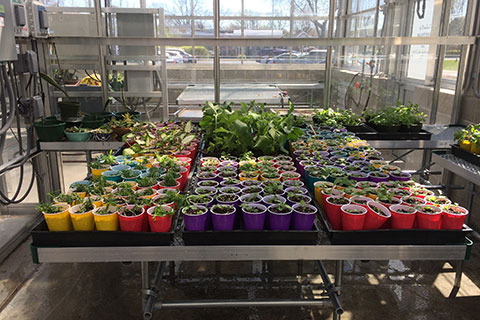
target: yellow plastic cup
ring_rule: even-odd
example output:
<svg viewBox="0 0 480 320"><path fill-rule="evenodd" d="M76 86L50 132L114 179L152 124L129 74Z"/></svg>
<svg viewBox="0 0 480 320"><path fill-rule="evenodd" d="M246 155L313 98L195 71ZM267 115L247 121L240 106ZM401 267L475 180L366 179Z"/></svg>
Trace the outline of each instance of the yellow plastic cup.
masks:
<svg viewBox="0 0 480 320"><path fill-rule="evenodd" d="M71 189L68 191L66 192L69 193L73 193L77 194L80 198L81 199L85 198L86 196L86 192L76 192L70 190L74 190L76 189Z"/></svg>
<svg viewBox="0 0 480 320"><path fill-rule="evenodd" d="M471 146L470 151L475 154L480 154L480 145L475 144L477 143L472 143Z"/></svg>
<svg viewBox="0 0 480 320"><path fill-rule="evenodd" d="M471 151L472 143L470 141L466 140L463 140L459 142L459 144L460 148L465 150L467 151Z"/></svg>
<svg viewBox="0 0 480 320"><path fill-rule="evenodd" d="M101 169L97 169L91 168L92 176L94 178L98 178L102 176L100 175L104 172L109 170L109 168Z"/></svg>
<svg viewBox="0 0 480 320"><path fill-rule="evenodd" d="M65 203L54 204L54 206L61 208L62 211L57 213L47 213L43 212L44 217L48 227L48 230L53 232L64 231L70 231L73 229L72 224L69 213L70 206Z"/></svg>
<svg viewBox="0 0 480 320"><path fill-rule="evenodd" d="M94 230L95 225L94 224L94 220L92 210L87 212L79 212L80 208L81 205L78 205L74 206L69 209L70 215L70 217L72 221L73 227L75 231L90 231ZM94 208L95 210L95 206L94 204Z"/></svg>
<svg viewBox="0 0 480 320"><path fill-rule="evenodd" d="M92 213L93 213L95 225L97 230L100 231L118 231L119 229L118 211L118 207L116 206L110 206L108 210L111 214L97 214L97 211L101 208L105 207L104 205L103 207L99 207L94 209Z"/></svg>

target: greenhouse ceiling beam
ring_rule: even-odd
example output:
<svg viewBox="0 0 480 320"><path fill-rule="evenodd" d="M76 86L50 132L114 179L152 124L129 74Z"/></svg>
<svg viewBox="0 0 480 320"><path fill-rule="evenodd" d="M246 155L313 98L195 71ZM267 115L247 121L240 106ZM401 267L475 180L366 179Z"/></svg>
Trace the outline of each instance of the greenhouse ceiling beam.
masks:
<svg viewBox="0 0 480 320"><path fill-rule="evenodd" d="M375 46L379 46L420 45L470 45L475 43L477 36L444 36L422 37L390 37L380 38L368 37L346 38L244 38L244 39L225 37L216 38L168 38L160 37L156 38L124 37L94 37L72 36L56 36L48 39L50 42L64 45L107 45L140 46L162 45L173 46L197 45L218 46L303 46L307 45L326 46L356 46L360 45Z"/></svg>

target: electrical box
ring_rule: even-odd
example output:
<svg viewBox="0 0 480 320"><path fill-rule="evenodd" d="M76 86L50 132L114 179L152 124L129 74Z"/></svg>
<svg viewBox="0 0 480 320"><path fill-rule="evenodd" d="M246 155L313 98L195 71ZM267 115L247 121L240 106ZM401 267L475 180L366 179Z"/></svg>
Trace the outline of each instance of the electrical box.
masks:
<svg viewBox="0 0 480 320"><path fill-rule="evenodd" d="M14 30L13 11L11 0L0 0L0 61L12 61L17 59L17 54L15 38Z"/></svg>
<svg viewBox="0 0 480 320"><path fill-rule="evenodd" d="M27 11L26 6L24 1L20 0L12 0L14 19L14 32L16 37L28 37L29 35L29 28Z"/></svg>
<svg viewBox="0 0 480 320"><path fill-rule="evenodd" d="M27 1L26 4L29 18L30 28L30 33L33 37L40 38L44 38L48 37L49 33L49 25L46 7L40 2L34 1Z"/></svg>

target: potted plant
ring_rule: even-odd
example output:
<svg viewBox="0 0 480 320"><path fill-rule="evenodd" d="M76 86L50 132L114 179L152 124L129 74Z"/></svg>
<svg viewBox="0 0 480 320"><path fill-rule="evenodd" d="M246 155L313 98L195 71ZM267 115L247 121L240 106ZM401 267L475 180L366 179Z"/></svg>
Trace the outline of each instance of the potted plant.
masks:
<svg viewBox="0 0 480 320"><path fill-rule="evenodd" d="M416 216L416 227L419 229L440 229L441 225L441 219L443 210L439 207L431 205L418 205L414 207L417 211Z"/></svg>
<svg viewBox="0 0 480 320"><path fill-rule="evenodd" d="M407 205L394 205L390 207L391 215L391 225L392 229L412 229L414 225L415 221L415 216L416 210L414 207Z"/></svg>
<svg viewBox="0 0 480 320"><path fill-rule="evenodd" d="M263 188L260 186L251 186L249 187L245 187L241 189L241 193L244 194L262 194L263 192Z"/></svg>
<svg viewBox="0 0 480 320"><path fill-rule="evenodd" d="M293 218L292 225L294 230L312 230L315 218L317 212L317 208L307 203L308 202L300 201L302 202L296 203L292 206L293 214Z"/></svg>
<svg viewBox="0 0 480 320"><path fill-rule="evenodd" d="M367 173L360 171L352 171L354 172L349 172L349 179L357 182L366 181L368 181L369 178Z"/></svg>
<svg viewBox="0 0 480 320"><path fill-rule="evenodd" d="M378 229L382 227L392 215L389 209L383 205L377 202L373 201L369 201L367 204L367 211L364 223L364 229L369 230Z"/></svg>
<svg viewBox="0 0 480 320"><path fill-rule="evenodd" d="M292 207L284 203L280 203L278 204L273 204L268 207L268 225L271 230L288 230L290 227L291 218L292 214Z"/></svg>
<svg viewBox="0 0 480 320"><path fill-rule="evenodd" d="M394 189L390 189L390 190L394 197L401 199L402 198L407 196L411 196L413 194L409 191L404 189L398 188L392 188Z"/></svg>
<svg viewBox="0 0 480 320"><path fill-rule="evenodd" d="M432 196L435 194L430 190L425 189L421 188L416 189L410 190L412 191L412 195L423 199L428 196Z"/></svg>
<svg viewBox="0 0 480 320"><path fill-rule="evenodd" d="M277 170L269 170L267 171L263 171L260 176L261 181L280 181L280 175Z"/></svg>
<svg viewBox="0 0 480 320"><path fill-rule="evenodd" d="M400 132L420 132L422 128L422 124L425 120L427 116L423 113L419 111L418 104L413 104L405 105L397 104L396 112L398 116L401 123Z"/></svg>
<svg viewBox="0 0 480 320"><path fill-rule="evenodd" d="M265 205L268 207L274 204L277 204L286 203L286 199L282 196L274 195L270 195L268 196L264 196L262 200L264 205Z"/></svg>
<svg viewBox="0 0 480 320"><path fill-rule="evenodd" d="M318 181L314 183L314 195L316 200L322 208L322 195L321 193L323 189L329 188L333 188L334 186L335 185L331 182L327 181Z"/></svg>
<svg viewBox="0 0 480 320"><path fill-rule="evenodd" d="M198 181L197 184L198 187L212 187L217 188L219 186L219 182L218 182L214 180L200 180L202 181ZM227 181L230 182L230 180Z"/></svg>
<svg viewBox="0 0 480 320"><path fill-rule="evenodd" d="M152 188L144 188L137 190L135 193L136 196L141 199L150 199L157 195L156 190Z"/></svg>
<svg viewBox="0 0 480 320"><path fill-rule="evenodd" d="M258 172L256 171L244 171L240 173L239 176L240 181L249 180L258 180L259 176Z"/></svg>
<svg viewBox="0 0 480 320"><path fill-rule="evenodd" d="M60 84L47 74L40 72L41 78L46 81L46 82L60 91L65 95L65 101L57 102L57 105L59 109L60 115L63 120L67 120L72 118L76 118L79 116L80 106L80 102L72 101L71 98L66 91Z"/></svg>
<svg viewBox="0 0 480 320"><path fill-rule="evenodd" d="M134 181L138 178L139 178L142 173L140 170L133 170L129 168L121 171L121 178L125 181Z"/></svg>
<svg viewBox="0 0 480 320"><path fill-rule="evenodd" d="M43 203L36 206L36 210L42 213L44 217L47 224L48 230L52 232L57 231L70 231L73 229L69 213L70 205L63 203L54 204L48 203Z"/></svg>
<svg viewBox="0 0 480 320"><path fill-rule="evenodd" d="M350 203L349 199L339 196L330 196L325 199L324 204L324 210L331 225L334 230L342 230L341 217L341 209L340 211L341 206L345 205ZM323 189L322 193L328 192L328 189Z"/></svg>
<svg viewBox="0 0 480 320"><path fill-rule="evenodd" d="M292 206L297 203L304 203L308 204L311 202L311 198L308 196L303 194L293 193L291 192L287 194L287 202L285 202L291 206Z"/></svg>
<svg viewBox="0 0 480 320"><path fill-rule="evenodd" d="M326 201L327 198L332 196L333 197L341 197L344 195L343 191L333 188L323 188L321 192L321 198L320 205L322 209L325 209L325 205Z"/></svg>
<svg viewBox="0 0 480 320"><path fill-rule="evenodd" d="M388 107L374 115L368 120L370 125L372 125L378 131L384 133L394 133L400 130L401 123L397 113L395 111L395 107Z"/></svg>
<svg viewBox="0 0 480 320"><path fill-rule="evenodd" d="M358 230L362 230L363 228L366 216L367 210L366 208L358 205L350 204L345 204L340 207L341 218L342 230L349 231Z"/></svg>
<svg viewBox="0 0 480 320"><path fill-rule="evenodd" d="M144 215L145 211L144 207L137 204L127 204L119 209L118 213L120 226L121 231L130 232L142 232L144 225Z"/></svg>
<svg viewBox="0 0 480 320"><path fill-rule="evenodd" d="M399 170L395 170L390 172L390 180L395 181L409 181L411 178L411 174L407 172L403 172Z"/></svg>
<svg viewBox="0 0 480 320"><path fill-rule="evenodd" d="M461 230L466 218L469 213L468 210L462 207L455 205L448 204L443 206L442 207L444 213L442 216L442 229L453 230Z"/></svg>
<svg viewBox="0 0 480 320"><path fill-rule="evenodd" d="M221 193L216 195L215 200L216 200L218 204L227 205L232 205L236 208L238 207L239 201L239 197L237 194L231 193Z"/></svg>
<svg viewBox="0 0 480 320"><path fill-rule="evenodd" d="M112 132L113 132L111 128L106 124L104 125L91 131L92 135L92 139L95 141L102 142L110 141L111 140Z"/></svg>
<svg viewBox="0 0 480 320"><path fill-rule="evenodd" d="M241 182L239 179L233 178L227 178L229 179L225 179L219 183L221 187L232 186L240 186Z"/></svg>
<svg viewBox="0 0 480 320"><path fill-rule="evenodd" d="M79 195L75 193L63 193L56 195L52 193L51 195L49 192L50 197L53 198L53 202L56 204L65 203L71 206L78 204L82 201Z"/></svg>
<svg viewBox="0 0 480 320"><path fill-rule="evenodd" d="M288 194L292 193L294 194L298 194L307 195L308 194L308 190L306 188L302 187L290 187L285 189L284 193Z"/></svg>
<svg viewBox="0 0 480 320"><path fill-rule="evenodd" d="M286 171L286 172L281 173L280 177L281 179L281 181L290 180L300 180L301 175L297 172Z"/></svg>
<svg viewBox="0 0 480 320"><path fill-rule="evenodd" d="M378 171L374 171L376 172L370 172L368 175L370 181L378 183L380 182L384 182L388 181L390 176L388 174Z"/></svg>
<svg viewBox="0 0 480 320"><path fill-rule="evenodd" d="M402 203L402 200L398 199L399 198L394 197L394 195L390 190L386 189L387 188L383 186L378 188L377 189L377 197L376 201L388 208L392 205L397 205Z"/></svg>
<svg viewBox="0 0 480 320"><path fill-rule="evenodd" d="M240 197L240 201L243 205L243 203L256 204L260 204L263 198L258 194L245 194Z"/></svg>
<svg viewBox="0 0 480 320"><path fill-rule="evenodd" d="M197 172L197 177L198 181L207 180L213 180L217 179L217 174L213 173L215 172L207 171L202 171L198 173Z"/></svg>
<svg viewBox="0 0 480 320"><path fill-rule="evenodd" d="M240 194L241 190L243 190L238 187L223 187L219 189L219 193L222 194Z"/></svg>
<svg viewBox="0 0 480 320"><path fill-rule="evenodd" d="M250 203L244 203L240 206L241 208L244 225L246 230L263 230L264 228L266 213L267 209L264 205L260 204Z"/></svg>
<svg viewBox="0 0 480 320"><path fill-rule="evenodd" d="M303 181L297 180L286 180L282 182L282 183L285 188L292 187L303 187L304 185Z"/></svg>
<svg viewBox="0 0 480 320"><path fill-rule="evenodd" d="M94 220L92 211L96 208L92 201L88 199L81 204L73 206L69 209L70 215L71 220L75 231L90 231L94 230Z"/></svg>
<svg viewBox="0 0 480 320"><path fill-rule="evenodd" d="M441 207L452 204L451 203L451 202L447 197L443 196L426 196L425 198L426 204L432 204L432 205Z"/></svg>
<svg viewBox="0 0 480 320"><path fill-rule="evenodd" d="M160 205L158 206L153 206L147 210L148 218L149 225L152 232L167 232L170 230L173 217L175 213L174 209L172 207L165 205Z"/></svg>
<svg viewBox="0 0 480 320"><path fill-rule="evenodd" d="M108 201L105 206L101 206L94 209L92 213L93 213L96 230L101 231L115 231L119 230L118 213L118 206Z"/></svg>
<svg viewBox="0 0 480 320"><path fill-rule="evenodd" d="M193 191L197 194L200 195L208 195L213 196L217 193L217 189L212 187L198 187Z"/></svg>
<svg viewBox="0 0 480 320"><path fill-rule="evenodd" d="M112 129L113 133L116 135L118 140L121 141L121 138L126 134L130 133L132 127L138 122L134 119L133 119L129 113L127 113L122 115L120 119L118 119L112 118L109 124ZM151 138L154 138L154 136L150 135ZM147 135L150 133L146 133Z"/></svg>
<svg viewBox="0 0 480 320"><path fill-rule="evenodd" d="M158 189L157 181L154 178L146 176L147 177L140 177L136 179L136 182L139 189L149 188L154 189Z"/></svg>
<svg viewBox="0 0 480 320"><path fill-rule="evenodd" d="M163 180L158 183L159 189L180 189L180 182L177 180L179 175L172 170L170 170L164 175Z"/></svg>
<svg viewBox="0 0 480 320"><path fill-rule="evenodd" d="M52 142L59 141L63 138L66 125L66 123L62 121L58 121L57 119L53 118L42 118L41 120L34 122L34 127L39 141L48 142Z"/></svg>
<svg viewBox="0 0 480 320"><path fill-rule="evenodd" d="M350 203L353 204L361 206L365 208L368 208L367 205L369 202L374 201L370 198L365 196L352 196L350 199Z"/></svg>
<svg viewBox="0 0 480 320"><path fill-rule="evenodd" d="M241 181L240 183L242 187L259 186L263 185L262 184L262 182L257 180L243 180L245 181Z"/></svg>
<svg viewBox="0 0 480 320"><path fill-rule="evenodd" d="M233 230L235 219L235 215L236 209L233 205L217 204L211 207L210 211L212 215L212 223L214 231L224 231Z"/></svg>
<svg viewBox="0 0 480 320"><path fill-rule="evenodd" d="M95 161L88 163L87 167L88 166L91 170L93 179L101 177L102 173L109 170L110 169L110 165L103 163L102 163L99 161Z"/></svg>

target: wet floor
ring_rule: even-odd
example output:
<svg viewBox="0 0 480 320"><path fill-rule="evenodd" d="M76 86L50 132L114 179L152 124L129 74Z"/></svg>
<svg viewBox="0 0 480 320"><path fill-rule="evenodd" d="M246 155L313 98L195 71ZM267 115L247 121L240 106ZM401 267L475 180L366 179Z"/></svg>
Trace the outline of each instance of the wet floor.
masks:
<svg viewBox="0 0 480 320"><path fill-rule="evenodd" d="M35 319L63 320L68 319L141 319L140 263L123 264L119 263L31 264L28 239L5 261L0 265L0 320L20 319L24 320ZM480 312L480 255L474 246L471 259L465 265L461 290L457 297L452 299L447 298L454 282L454 270L448 262L430 261L347 261L344 266L345 276L341 299L345 312L341 319L366 320L386 319L393 320L407 320L478 319ZM167 274L162 283L161 296L169 301L211 299L298 299L316 297L321 293L319 272L311 261L300 264L294 261L264 263L256 262L216 262L176 263L174 280ZM153 319L266 320L291 319L332 319L332 307L279 307L196 309L167 309L155 311ZM325 266L331 273L334 269L334 264L328 261Z"/></svg>

